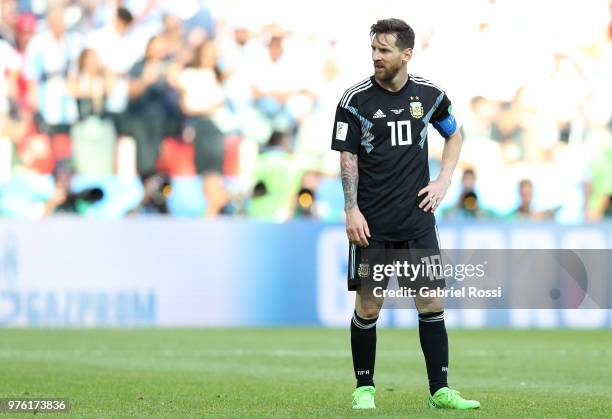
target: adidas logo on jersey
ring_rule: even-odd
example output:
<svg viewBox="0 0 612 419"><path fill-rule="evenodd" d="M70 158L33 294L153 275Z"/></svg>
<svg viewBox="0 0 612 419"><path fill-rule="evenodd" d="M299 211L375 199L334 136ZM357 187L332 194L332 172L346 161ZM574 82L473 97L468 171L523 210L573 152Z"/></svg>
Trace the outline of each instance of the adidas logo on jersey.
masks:
<svg viewBox="0 0 612 419"><path fill-rule="evenodd" d="M398 115L404 111L404 109L391 109L391 113L392 112L396 115Z"/></svg>
<svg viewBox="0 0 612 419"><path fill-rule="evenodd" d="M373 118L384 118L387 116L382 112L383 111L379 109L374 113Z"/></svg>

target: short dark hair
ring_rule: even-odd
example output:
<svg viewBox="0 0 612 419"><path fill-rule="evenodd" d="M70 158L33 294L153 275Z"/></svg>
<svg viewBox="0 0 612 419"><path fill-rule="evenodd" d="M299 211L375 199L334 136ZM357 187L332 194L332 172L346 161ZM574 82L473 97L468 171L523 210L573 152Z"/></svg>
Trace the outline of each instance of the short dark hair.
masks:
<svg viewBox="0 0 612 419"><path fill-rule="evenodd" d="M270 147L274 147L283 146L287 139L287 133L282 131L274 131L269 138L267 146Z"/></svg>
<svg viewBox="0 0 612 419"><path fill-rule="evenodd" d="M120 6L117 10L117 15L116 15L119 20L123 22L127 25L131 24L134 21L133 16L130 11L126 8Z"/></svg>
<svg viewBox="0 0 612 419"><path fill-rule="evenodd" d="M373 37L379 34L395 34L397 38L395 44L401 50L414 47L415 38L415 34L412 28L403 20L394 18L386 19L379 20L371 26L370 36Z"/></svg>
<svg viewBox="0 0 612 419"><path fill-rule="evenodd" d="M464 177L470 175L474 177L476 176L474 169L470 168L466 168L463 172L462 177Z"/></svg>

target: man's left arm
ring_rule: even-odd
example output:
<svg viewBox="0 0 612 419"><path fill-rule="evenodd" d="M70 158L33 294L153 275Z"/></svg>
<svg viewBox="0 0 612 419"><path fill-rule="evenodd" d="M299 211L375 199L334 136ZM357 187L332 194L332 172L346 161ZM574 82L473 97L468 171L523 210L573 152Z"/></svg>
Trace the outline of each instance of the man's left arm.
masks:
<svg viewBox="0 0 612 419"><path fill-rule="evenodd" d="M445 94L440 111L432 119L432 123L436 129L445 139L445 143L443 149L440 174L436 179L432 181L425 187L419 191L418 196L426 194L424 198L419 205L425 212L434 211L439 205L444 198L451 183L452 176L458 162L462 144L462 137L456 121L452 113L452 108L449 100Z"/></svg>

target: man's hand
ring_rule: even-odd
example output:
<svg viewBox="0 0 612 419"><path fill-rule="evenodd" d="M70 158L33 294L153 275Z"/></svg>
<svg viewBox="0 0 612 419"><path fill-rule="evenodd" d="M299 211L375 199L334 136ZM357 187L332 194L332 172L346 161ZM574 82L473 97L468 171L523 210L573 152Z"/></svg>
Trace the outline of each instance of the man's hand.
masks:
<svg viewBox="0 0 612 419"><path fill-rule="evenodd" d="M434 212L437 208L445 196L450 185L450 180L439 178L429 183L426 187L425 187L418 192L418 196L426 194L419 205L419 208L421 208L426 212Z"/></svg>
<svg viewBox="0 0 612 419"><path fill-rule="evenodd" d="M353 208L346 210L346 230L349 241L361 247L367 247L369 244L367 238L371 237L368 225L366 219L360 211L358 207L353 207Z"/></svg>
<svg viewBox="0 0 612 419"><path fill-rule="evenodd" d="M147 63L144 68L142 74L141 79L145 86L148 86L156 82L161 76L160 67L159 63Z"/></svg>
<svg viewBox="0 0 612 419"><path fill-rule="evenodd" d="M445 196L450 185L453 172L457 164L462 144L462 138L459 128L454 133L445 140L442 156L440 174L437 179L431 182L425 187L418 192L418 196L426 194L419 205L425 212L435 211Z"/></svg>

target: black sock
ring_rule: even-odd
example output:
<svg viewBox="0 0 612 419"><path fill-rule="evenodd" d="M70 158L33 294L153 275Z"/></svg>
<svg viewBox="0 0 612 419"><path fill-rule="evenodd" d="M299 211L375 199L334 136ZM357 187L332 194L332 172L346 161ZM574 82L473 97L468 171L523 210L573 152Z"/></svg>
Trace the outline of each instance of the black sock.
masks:
<svg viewBox="0 0 612 419"><path fill-rule="evenodd" d="M377 318L371 319L363 319L354 312L351 324L351 344L353 363L355 374L357 381L357 387L366 386L375 386L373 381L374 373L376 346L376 324Z"/></svg>
<svg viewBox="0 0 612 419"><path fill-rule="evenodd" d="M439 389L443 387L447 387L448 361L448 338L444 321L444 311L433 313L419 313L419 334L421 347L425 357L429 383L430 392L432 395Z"/></svg>

